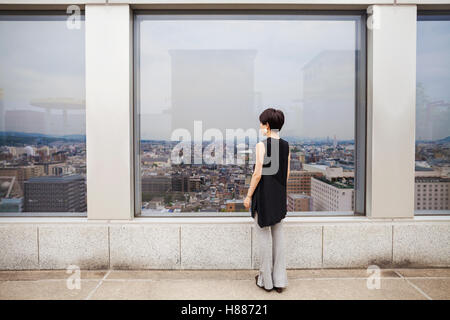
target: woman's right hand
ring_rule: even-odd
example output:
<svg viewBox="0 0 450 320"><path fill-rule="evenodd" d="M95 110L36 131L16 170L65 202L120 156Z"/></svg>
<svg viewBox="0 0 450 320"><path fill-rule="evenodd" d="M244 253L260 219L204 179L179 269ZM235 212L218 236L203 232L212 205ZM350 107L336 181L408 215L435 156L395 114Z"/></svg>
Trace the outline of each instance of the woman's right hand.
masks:
<svg viewBox="0 0 450 320"><path fill-rule="evenodd" d="M247 197L244 199L244 207L247 209L251 208L250 207L251 202L251 198L249 196L245 196Z"/></svg>

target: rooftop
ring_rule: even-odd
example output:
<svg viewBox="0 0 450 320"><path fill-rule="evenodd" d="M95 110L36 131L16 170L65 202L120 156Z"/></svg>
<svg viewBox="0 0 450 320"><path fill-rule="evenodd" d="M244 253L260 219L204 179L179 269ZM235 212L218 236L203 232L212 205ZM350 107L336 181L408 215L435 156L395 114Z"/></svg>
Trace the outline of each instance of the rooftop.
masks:
<svg viewBox="0 0 450 320"><path fill-rule="evenodd" d="M243 202L243 200L241 199L229 199L231 200L226 200L225 203L237 203L242 204Z"/></svg>
<svg viewBox="0 0 450 320"><path fill-rule="evenodd" d="M289 194L288 195L288 196L294 199L310 198L311 197L306 194L295 194L291 193Z"/></svg>
<svg viewBox="0 0 450 320"><path fill-rule="evenodd" d="M81 180L85 180L83 179L85 178L80 175L66 175L62 176L47 176L33 177L26 181L24 182L27 183L66 183L72 181Z"/></svg>
<svg viewBox="0 0 450 320"><path fill-rule="evenodd" d="M415 182L450 182L450 176L449 178L441 177L422 177L418 176L420 177L415 177Z"/></svg>
<svg viewBox="0 0 450 320"><path fill-rule="evenodd" d="M354 188L353 184L346 182L348 183L344 183L340 181L331 181L324 177L318 176L314 176L313 178L333 186L337 188L344 189L352 189ZM348 179L345 180L349 181Z"/></svg>

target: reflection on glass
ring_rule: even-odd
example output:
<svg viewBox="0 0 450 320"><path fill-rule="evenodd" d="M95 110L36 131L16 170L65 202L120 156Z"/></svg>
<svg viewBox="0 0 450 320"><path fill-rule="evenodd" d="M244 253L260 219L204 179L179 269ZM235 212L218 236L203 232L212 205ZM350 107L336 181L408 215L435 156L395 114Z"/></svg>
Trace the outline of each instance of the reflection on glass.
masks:
<svg viewBox="0 0 450 320"><path fill-rule="evenodd" d="M192 15L187 16L138 14L135 20L136 102L138 114L140 142L140 182L142 215L187 213L224 215L228 212L245 212L242 199L247 192L252 172L251 158L259 127L258 115L266 108L272 107L283 110L286 120L280 135L291 143L291 177L288 182L288 211L325 211L352 212L354 208L354 178L356 74L355 60L359 50L358 27L362 17L358 16L266 15L262 16ZM223 159L244 157L243 163L219 161L213 163L186 161L189 157L208 156L211 149L207 147L213 140L224 145ZM183 161L177 165L172 159L173 150L186 135L193 141L187 153L183 150L180 154ZM235 137L226 133L241 129L245 136Z"/></svg>
<svg viewBox="0 0 450 320"><path fill-rule="evenodd" d="M417 28L417 86L416 109L416 137L415 168L415 206L416 214L437 213L450 213L450 90L450 16L436 16L426 15L419 17Z"/></svg>
<svg viewBox="0 0 450 320"><path fill-rule="evenodd" d="M70 29L66 21L67 15L17 15L13 13L0 16L0 215L7 215L25 213L29 215L41 215L45 213L52 215L86 215L86 193L85 96L84 19L81 15L79 29Z"/></svg>

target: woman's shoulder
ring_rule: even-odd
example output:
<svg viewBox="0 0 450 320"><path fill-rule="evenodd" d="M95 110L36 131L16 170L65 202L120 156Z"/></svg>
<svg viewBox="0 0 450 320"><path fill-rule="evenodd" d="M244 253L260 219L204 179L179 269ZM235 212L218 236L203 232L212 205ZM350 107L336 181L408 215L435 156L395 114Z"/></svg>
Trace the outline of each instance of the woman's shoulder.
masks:
<svg viewBox="0 0 450 320"><path fill-rule="evenodd" d="M256 143L256 147L264 147L264 145L265 141L260 141Z"/></svg>
<svg viewBox="0 0 450 320"><path fill-rule="evenodd" d="M289 146L289 142L286 140L282 138L280 138L280 141L287 146Z"/></svg>
<svg viewBox="0 0 450 320"><path fill-rule="evenodd" d="M265 141L261 141L257 143L255 147L257 151L258 150L265 150Z"/></svg>
<svg viewBox="0 0 450 320"><path fill-rule="evenodd" d="M283 147L282 148L284 149L284 153L287 154L291 153L290 152L290 147L288 141L287 141L283 139L282 142Z"/></svg>

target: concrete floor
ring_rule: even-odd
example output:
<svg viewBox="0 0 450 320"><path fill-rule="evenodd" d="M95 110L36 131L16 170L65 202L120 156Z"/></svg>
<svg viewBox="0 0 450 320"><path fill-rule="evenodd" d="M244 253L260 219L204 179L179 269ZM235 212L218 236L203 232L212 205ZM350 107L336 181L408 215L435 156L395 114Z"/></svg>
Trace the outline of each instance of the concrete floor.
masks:
<svg viewBox="0 0 450 320"><path fill-rule="evenodd" d="M63 270L53 271L0 271L0 300L13 299L180 299L184 300L199 299L217 299L221 300L234 299L360 299L450 299L450 269L381 269L380 289L367 289L367 273L365 269L348 269L288 270L289 285L283 293L267 292L255 286L256 270L161 270L127 271L113 270L95 271L81 270L81 279L79 288L69 289L68 284L77 284L67 279L71 276Z"/></svg>

